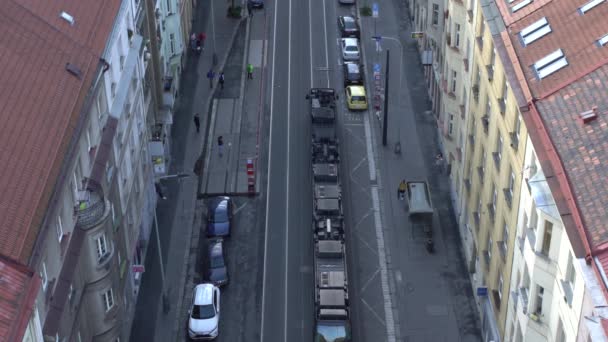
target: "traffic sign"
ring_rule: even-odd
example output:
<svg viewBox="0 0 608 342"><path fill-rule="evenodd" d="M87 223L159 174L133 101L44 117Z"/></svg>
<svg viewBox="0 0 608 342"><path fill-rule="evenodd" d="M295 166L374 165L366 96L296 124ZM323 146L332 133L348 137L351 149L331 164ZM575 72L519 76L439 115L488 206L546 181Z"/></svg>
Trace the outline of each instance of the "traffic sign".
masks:
<svg viewBox="0 0 608 342"><path fill-rule="evenodd" d="M376 72L378 72L378 74L381 70L381 65L378 63L374 63L373 67L373 71Z"/></svg>
<svg viewBox="0 0 608 342"><path fill-rule="evenodd" d="M377 3L373 3L372 8L372 14L373 18L378 18L379 16L379 7Z"/></svg>

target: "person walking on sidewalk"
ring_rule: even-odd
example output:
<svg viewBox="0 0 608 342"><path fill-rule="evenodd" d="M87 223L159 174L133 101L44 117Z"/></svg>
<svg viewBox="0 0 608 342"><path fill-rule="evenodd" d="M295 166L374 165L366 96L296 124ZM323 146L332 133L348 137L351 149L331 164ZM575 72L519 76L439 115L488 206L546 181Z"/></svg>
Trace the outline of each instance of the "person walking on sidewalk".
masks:
<svg viewBox="0 0 608 342"><path fill-rule="evenodd" d="M220 74L218 79L219 81L220 86L223 91L224 88L224 84L225 78L223 70Z"/></svg>
<svg viewBox="0 0 608 342"><path fill-rule="evenodd" d="M398 199L400 200L404 200L405 196L405 192L407 188L407 186L405 180L402 180L399 185L398 188Z"/></svg>
<svg viewBox="0 0 608 342"><path fill-rule="evenodd" d="M198 113L196 113L193 118L197 133L201 132L200 131L200 118Z"/></svg>
<svg viewBox="0 0 608 342"><path fill-rule="evenodd" d="M250 63L248 63L247 66L247 75L248 79L253 79L253 65Z"/></svg>
<svg viewBox="0 0 608 342"><path fill-rule="evenodd" d="M214 69L210 69L207 74L207 78L209 79L210 90L213 86L213 79L215 78L215 74L213 70Z"/></svg>
<svg viewBox="0 0 608 342"><path fill-rule="evenodd" d="M247 2L248 17L253 17L253 5L251 1L249 0Z"/></svg>
<svg viewBox="0 0 608 342"><path fill-rule="evenodd" d="M218 136L217 140L218 148L218 152L220 159L223 155L223 136Z"/></svg>

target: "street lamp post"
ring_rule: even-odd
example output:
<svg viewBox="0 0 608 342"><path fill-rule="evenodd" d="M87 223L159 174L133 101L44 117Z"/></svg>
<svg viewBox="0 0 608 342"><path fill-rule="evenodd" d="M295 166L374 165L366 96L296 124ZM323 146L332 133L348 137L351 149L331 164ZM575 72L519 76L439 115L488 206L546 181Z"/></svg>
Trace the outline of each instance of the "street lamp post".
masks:
<svg viewBox="0 0 608 342"><path fill-rule="evenodd" d="M400 53L399 74L399 91L403 90L402 89L402 85L403 67L402 69L404 53L403 46L399 39L392 37L382 36L381 38L382 40L387 39L395 42L399 45L400 49ZM398 133L397 136L397 140L395 144L395 153L401 153L400 134L400 125L397 124ZM397 96L398 101L397 110L401 110L401 96ZM387 67L388 70L388 64Z"/></svg>
<svg viewBox="0 0 608 342"><path fill-rule="evenodd" d="M210 6L212 29L212 65L215 67L217 64L217 57L215 43L215 31L214 16L215 18L214 11L213 0L210 0Z"/></svg>

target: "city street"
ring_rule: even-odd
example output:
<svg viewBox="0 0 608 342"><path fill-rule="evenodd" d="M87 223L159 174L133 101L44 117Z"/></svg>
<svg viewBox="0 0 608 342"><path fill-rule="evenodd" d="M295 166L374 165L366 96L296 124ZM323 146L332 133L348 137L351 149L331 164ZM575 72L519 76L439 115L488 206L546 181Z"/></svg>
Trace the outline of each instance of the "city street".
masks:
<svg viewBox="0 0 608 342"><path fill-rule="evenodd" d="M156 247L149 248L141 292L131 337L133 341L187 340L187 318L194 285L204 281L207 242L204 231L206 197L215 194L233 195L236 204L234 230L226 244L230 284L223 288L219 341L309 341L313 339L314 309L313 249L311 228L310 113L305 97L311 87L333 87L339 95L338 116L347 247L350 310L353 341L480 341L478 315L462 256L449 193L449 176L436 168L433 161L438 149L436 125L430 107L418 51L409 36L407 12L399 0L379 0L380 17L360 17L362 57L368 99L372 98L373 64L380 64L384 88L386 50L390 49L389 122L387 147L382 146L382 123L372 109L352 113L346 108L337 22L337 15L356 15L355 6L340 6L335 0L267 1L263 10L255 10L253 16L234 21L225 20L225 2L214 2L220 65L226 73L226 89L210 88L204 76L211 63L208 49L199 60L191 61L188 70L197 70L184 79L181 115L187 118L193 110L200 110L203 120L201 139L188 148L193 129L190 120L174 124L175 149L183 149L173 161L172 170L190 170L201 151L206 158L205 174L199 182L198 201L194 197L194 181L171 182L167 196L187 202L159 204L159 220L165 269L177 268L166 281L172 304L168 315L162 312L160 301L161 288ZM396 189L400 179L429 181L435 212L434 227L436 254L427 254L420 233L410 224L404 201L397 200ZM240 188L244 159L257 153L257 197L244 196ZM198 10L197 29L211 31L207 4ZM226 158L218 157L214 143L220 133L229 142ZM383 38L379 53L372 38L374 30ZM253 80L246 79L245 64L254 64ZM393 152L396 141L401 143L401 154ZM150 322L158 322L154 330L149 328Z"/></svg>

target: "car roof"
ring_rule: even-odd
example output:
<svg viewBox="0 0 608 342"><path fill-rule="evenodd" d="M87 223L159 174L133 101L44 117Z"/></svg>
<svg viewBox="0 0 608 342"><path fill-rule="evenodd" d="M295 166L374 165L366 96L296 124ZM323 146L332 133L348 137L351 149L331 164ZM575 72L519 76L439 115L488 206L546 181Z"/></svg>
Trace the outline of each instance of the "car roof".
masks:
<svg viewBox="0 0 608 342"><path fill-rule="evenodd" d="M342 16L342 17L345 22L349 21L347 22L353 22L355 21L353 17L351 16Z"/></svg>
<svg viewBox="0 0 608 342"><path fill-rule="evenodd" d="M358 64L354 63L346 63L344 64L347 69L349 73L357 73L359 72L359 68Z"/></svg>
<svg viewBox="0 0 608 342"><path fill-rule="evenodd" d="M220 196L212 198L209 202L209 207L213 208L220 207L220 206L225 208L227 205L228 201L230 201L230 197L226 196Z"/></svg>
<svg viewBox="0 0 608 342"><path fill-rule="evenodd" d="M362 86L349 86L346 88L349 88L352 96L361 96L365 95L365 88Z"/></svg>
<svg viewBox="0 0 608 342"><path fill-rule="evenodd" d="M209 242L211 243L210 244L209 248L210 252L210 255L215 256L219 256L223 255L223 241L220 239Z"/></svg>
<svg viewBox="0 0 608 342"><path fill-rule="evenodd" d="M211 304L212 302L212 296L214 285L207 283L203 284L200 284L195 287L194 300L194 304L197 305L202 305Z"/></svg>

